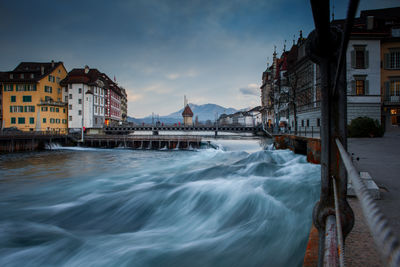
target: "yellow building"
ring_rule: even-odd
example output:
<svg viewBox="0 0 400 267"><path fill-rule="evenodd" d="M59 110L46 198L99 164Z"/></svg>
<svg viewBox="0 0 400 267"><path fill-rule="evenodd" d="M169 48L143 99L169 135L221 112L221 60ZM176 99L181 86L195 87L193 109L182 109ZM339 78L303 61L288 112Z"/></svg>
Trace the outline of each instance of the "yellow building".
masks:
<svg viewBox="0 0 400 267"><path fill-rule="evenodd" d="M53 62L48 63L26 62L21 63L12 71L0 73L0 83L2 91L2 128L15 127L23 131L48 131L67 132L68 128L67 117L68 115L67 106L63 99L62 87L60 85L60 81L66 77L67 72L62 62Z"/></svg>

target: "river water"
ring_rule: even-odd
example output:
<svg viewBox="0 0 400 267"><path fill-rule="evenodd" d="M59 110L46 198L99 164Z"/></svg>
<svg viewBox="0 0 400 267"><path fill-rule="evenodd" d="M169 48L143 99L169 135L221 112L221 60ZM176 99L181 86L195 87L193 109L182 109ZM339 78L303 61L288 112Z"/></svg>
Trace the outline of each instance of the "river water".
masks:
<svg viewBox="0 0 400 267"><path fill-rule="evenodd" d="M311 225L312 208L319 196L320 166L307 163L304 156L296 155L289 151L264 150L257 141L218 141L219 149L203 149L191 151L138 151L123 149L56 148L42 152L8 154L0 156L0 266L286 266L301 266Z"/></svg>

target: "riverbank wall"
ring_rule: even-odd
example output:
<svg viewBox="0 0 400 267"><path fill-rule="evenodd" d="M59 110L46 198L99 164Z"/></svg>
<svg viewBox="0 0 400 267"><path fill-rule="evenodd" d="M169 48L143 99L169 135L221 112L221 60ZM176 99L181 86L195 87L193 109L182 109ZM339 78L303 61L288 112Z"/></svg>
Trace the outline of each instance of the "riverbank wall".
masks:
<svg viewBox="0 0 400 267"><path fill-rule="evenodd" d="M74 145L74 143L67 135L51 134L26 133L25 133L12 133L8 134L0 134L0 153L7 153L29 151L36 151L45 149L46 145L51 143L56 142L61 145Z"/></svg>
<svg viewBox="0 0 400 267"><path fill-rule="evenodd" d="M316 164L320 164L321 156L321 143L319 138L308 137L283 134L285 135L274 135L273 138L274 145L276 149L291 149L294 153L299 154L306 155L308 162Z"/></svg>

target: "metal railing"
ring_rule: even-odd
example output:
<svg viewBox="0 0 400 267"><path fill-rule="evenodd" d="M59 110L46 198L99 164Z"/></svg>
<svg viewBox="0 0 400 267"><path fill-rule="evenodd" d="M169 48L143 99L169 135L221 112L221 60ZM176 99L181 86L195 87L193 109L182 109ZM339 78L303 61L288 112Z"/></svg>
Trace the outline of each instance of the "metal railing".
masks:
<svg viewBox="0 0 400 267"><path fill-rule="evenodd" d="M288 131L289 134L294 134L298 136L311 137L320 137L321 127L319 126L298 126L297 132L292 128L289 130Z"/></svg>
<svg viewBox="0 0 400 267"><path fill-rule="evenodd" d="M359 174L352 162L350 157L339 139L334 139L337 146L343 163L347 172L349 178L352 183L355 192L360 202L362 211L377 248L382 256L386 266L400 266L400 245L399 241L380 210L371 195L368 191ZM342 237L342 231L338 228L338 237ZM337 197L335 193L335 204L337 201ZM335 205L336 210L338 215L338 207ZM336 193L336 186L333 186L334 189ZM340 226L339 222L336 226ZM344 251L342 247L340 251ZM341 264L340 266L345 266Z"/></svg>

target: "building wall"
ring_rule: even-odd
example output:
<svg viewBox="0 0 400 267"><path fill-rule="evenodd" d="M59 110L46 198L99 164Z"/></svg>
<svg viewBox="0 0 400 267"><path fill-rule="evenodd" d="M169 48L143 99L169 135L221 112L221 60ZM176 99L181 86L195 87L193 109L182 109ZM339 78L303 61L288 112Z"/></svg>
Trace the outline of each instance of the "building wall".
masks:
<svg viewBox="0 0 400 267"><path fill-rule="evenodd" d="M398 127L400 124L400 101L400 97L393 97L387 96L386 87L386 83L393 79L400 79L400 69L387 69L385 66L385 54L391 53L389 49L400 49L400 41L388 41L381 43L381 55L382 61L381 76L381 80L380 82L381 86L382 104L383 102L382 113L382 121L385 125L385 129L389 129L394 126Z"/></svg>
<svg viewBox="0 0 400 267"><path fill-rule="evenodd" d="M102 128L104 124L104 115L105 111L104 104L105 102L104 97L105 93L103 88L96 86L89 86L85 84L79 83L81 84L68 84L67 89L68 87L68 128L73 129L78 129L82 128L82 118L84 118L84 128ZM78 101L81 100L81 103Z"/></svg>
<svg viewBox="0 0 400 267"><path fill-rule="evenodd" d="M381 81L380 72L381 58L380 40L350 40L346 56L347 63L346 61L347 73L346 71L347 81L348 108L347 120L349 124L354 118L361 116L367 116L376 119L380 122L381 120L381 112L380 105L381 101L380 97L381 93ZM368 62L366 68L357 69L352 66L352 52L355 46L365 46L365 50L368 51L366 62ZM365 76L366 84L367 82L365 95L359 96L354 95L354 86L355 76Z"/></svg>
<svg viewBox="0 0 400 267"><path fill-rule="evenodd" d="M66 115L60 105L55 105L50 103L62 102L62 91L59 82L66 77L67 73L64 67L60 65L48 75L43 78L38 82L24 83L7 83L3 84L3 111L4 127L16 127L21 130L25 131L42 130L60 130L64 131L67 127ZM10 112L10 106L33 106L35 110L24 112ZM45 103L46 97L52 98L54 102L48 101L46 105L50 111L50 107L58 108L58 112L41 112L41 103ZM16 91L16 85L24 85L26 84L36 86L36 91ZM31 102L23 102L23 96L31 96ZM11 85L13 89L12 91L5 91L4 87ZM52 88L51 92L45 92L45 86L48 86ZM54 82L49 80L49 75L54 76ZM21 118L25 118L25 123L18 123ZM11 96L15 97L15 102L12 102ZM13 118L15 118L15 123L12 123Z"/></svg>
<svg viewBox="0 0 400 267"><path fill-rule="evenodd" d="M193 122L192 117L188 116L184 116L186 117L183 117L184 121L184 126L192 126L193 124Z"/></svg>

